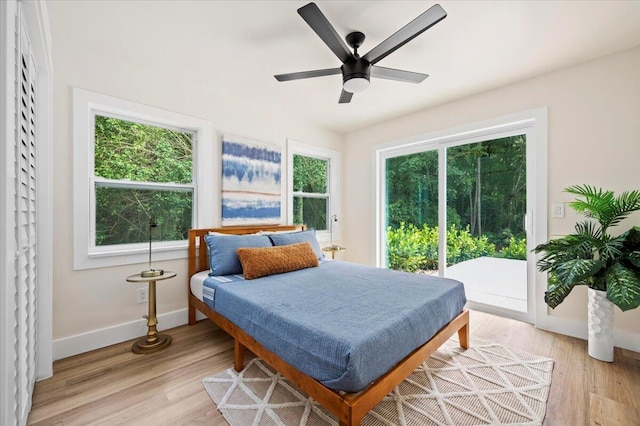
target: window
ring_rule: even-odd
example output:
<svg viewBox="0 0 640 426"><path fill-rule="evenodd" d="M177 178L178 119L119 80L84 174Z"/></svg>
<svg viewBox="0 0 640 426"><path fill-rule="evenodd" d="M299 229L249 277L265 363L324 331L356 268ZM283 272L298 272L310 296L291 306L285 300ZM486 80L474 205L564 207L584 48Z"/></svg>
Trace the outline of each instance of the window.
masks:
<svg viewBox="0 0 640 426"><path fill-rule="evenodd" d="M289 184L289 222L296 224L304 224L316 230L318 239L324 242L339 238L338 234L339 230L338 223L339 200L338 189L339 153L335 151L289 140L288 144ZM330 235L329 230L333 230L334 236Z"/></svg>
<svg viewBox="0 0 640 426"><path fill-rule="evenodd" d="M310 157L298 154L293 154L293 224L305 224L318 230L326 230L329 207L328 177L329 165L328 159Z"/></svg>
<svg viewBox="0 0 640 426"><path fill-rule="evenodd" d="M193 146L194 132L182 129L169 129L150 124L137 123L94 113L94 168L93 177L95 196L95 246L141 243L148 241L149 222L152 217L156 219L158 231L154 238L160 241L176 241L185 240L193 222L194 181L193 176Z"/></svg>
<svg viewBox="0 0 640 426"><path fill-rule="evenodd" d="M214 191L203 191L202 197L198 192L198 183L213 185L213 174L211 165L220 159L215 158L211 144L212 130L210 124L205 121L82 90L74 89L74 269L81 269L146 262L148 258L149 222L153 217L158 225L153 237L153 262L157 261L186 257L186 242L188 230L198 226L198 217L216 217L212 209Z"/></svg>

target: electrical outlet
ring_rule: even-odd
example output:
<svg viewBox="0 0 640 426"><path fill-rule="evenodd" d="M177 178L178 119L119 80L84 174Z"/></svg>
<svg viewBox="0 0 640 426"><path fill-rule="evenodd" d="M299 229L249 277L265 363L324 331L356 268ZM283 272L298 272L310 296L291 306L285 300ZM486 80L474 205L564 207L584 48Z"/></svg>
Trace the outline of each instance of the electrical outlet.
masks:
<svg viewBox="0 0 640 426"><path fill-rule="evenodd" d="M137 303L144 303L148 301L148 288L145 287L137 289Z"/></svg>

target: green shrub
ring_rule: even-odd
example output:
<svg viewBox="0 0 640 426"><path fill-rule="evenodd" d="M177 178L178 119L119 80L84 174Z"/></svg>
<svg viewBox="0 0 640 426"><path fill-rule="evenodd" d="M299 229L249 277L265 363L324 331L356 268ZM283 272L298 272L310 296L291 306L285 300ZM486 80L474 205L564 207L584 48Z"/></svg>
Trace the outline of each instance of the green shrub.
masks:
<svg viewBox="0 0 640 426"><path fill-rule="evenodd" d="M399 228L395 229L388 227L387 232L387 245L388 265L392 269L414 272L418 270L434 270L438 268L438 227L428 227L425 223L420 229L412 224L401 223ZM495 256L495 245L485 236L476 237L471 235L468 228L461 229L453 224L447 232L447 265L483 256Z"/></svg>
<svg viewBox="0 0 640 426"><path fill-rule="evenodd" d="M512 236L509 240L509 244L502 249L498 254L498 257L511 259L522 260L526 260L527 251L526 242L526 238L518 239Z"/></svg>
<svg viewBox="0 0 640 426"><path fill-rule="evenodd" d="M471 235L468 227L464 229L460 229L452 225L447 232L447 265L457 264L463 261L485 256L493 256L495 253L495 245L489 241L487 236L483 235L478 237Z"/></svg>
<svg viewBox="0 0 640 426"><path fill-rule="evenodd" d="M387 232L388 258L388 264L391 269L413 272L419 269L428 269L429 258L433 257L434 243L435 245L436 268L437 266L437 244L438 240L437 229L435 231L435 235L425 224L421 230L412 224L407 226L402 222L399 228L394 230L389 227Z"/></svg>

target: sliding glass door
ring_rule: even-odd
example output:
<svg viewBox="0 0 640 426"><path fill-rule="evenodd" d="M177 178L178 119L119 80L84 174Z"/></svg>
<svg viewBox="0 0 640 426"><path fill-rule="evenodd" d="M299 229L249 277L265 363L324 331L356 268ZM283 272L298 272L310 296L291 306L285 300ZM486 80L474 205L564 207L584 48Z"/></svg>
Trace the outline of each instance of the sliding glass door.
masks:
<svg viewBox="0 0 640 426"><path fill-rule="evenodd" d="M451 138L391 149L379 152L379 163L382 207L379 212L383 229L380 240L380 264L389 268L456 279L464 283L470 306L516 318L531 319L533 307L529 297L534 293L529 277L533 277L535 266L531 255L531 243L528 239L527 219L530 215L528 187L532 180L527 174L532 168L527 165L528 135L526 130L491 132L475 137Z"/></svg>
<svg viewBox="0 0 640 426"><path fill-rule="evenodd" d="M445 269L445 276L464 282L469 301L527 313L527 241L524 223L526 212L526 135L517 135L508 137L461 145L446 148L447 200L447 231L445 236L447 243L447 265Z"/></svg>

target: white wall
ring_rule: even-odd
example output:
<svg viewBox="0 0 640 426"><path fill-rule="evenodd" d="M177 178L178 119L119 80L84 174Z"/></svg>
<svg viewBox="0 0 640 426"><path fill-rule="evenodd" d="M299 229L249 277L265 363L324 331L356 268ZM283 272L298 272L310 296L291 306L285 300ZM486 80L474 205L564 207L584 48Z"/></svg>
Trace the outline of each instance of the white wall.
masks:
<svg viewBox="0 0 640 426"><path fill-rule="evenodd" d="M72 162L72 88L76 87L212 121L216 144L224 132L281 145L284 155L287 138L338 150L341 139L339 135L270 110L258 109L237 99L219 97L213 90L190 81L187 63L183 75L164 75L162 69L150 68L117 56L117 48L110 52L91 50L91 40L80 40L73 34L73 22L57 15L52 22L54 77L54 169L53 178L54 194L53 323L54 359L143 334L145 321L140 317L147 312L146 304L136 304L136 289L142 286L125 282L127 275L139 273L146 265L135 265L79 271L73 271ZM153 265L178 272L177 278L158 283L158 301L157 308L160 330L186 321L187 294L187 261L183 259ZM206 221L215 226L220 225L220 218L216 217ZM179 311L175 316L163 314ZM210 164L216 169L220 164Z"/></svg>
<svg viewBox="0 0 640 426"><path fill-rule="evenodd" d="M374 243L373 222L375 215L373 200L374 193L373 146L544 106L548 106L548 204L567 202L572 198L561 191L569 185L586 183L617 191L640 188L640 47L627 51L507 86L372 126L346 135L343 146L343 227L344 243L349 249L343 254L346 260L367 264L375 264L372 248ZM584 325L584 336L586 336L586 289L580 288L574 290L565 302L551 313L557 322ZM616 329L638 351L640 339L640 309L623 313L616 307ZM578 217L568 209L565 219L549 218L549 236L555 236L570 233ZM640 225L640 214L632 218L635 225ZM574 330L570 333L582 335Z"/></svg>
<svg viewBox="0 0 640 426"><path fill-rule="evenodd" d="M569 184L588 183L617 190L637 186L640 169L635 164L640 157L640 92L640 49L636 49L416 113L342 136L279 113L276 109L259 109L239 98L222 97L215 89L194 81L190 69L200 62L185 62L178 72L144 63L147 56L128 57L119 55L118 43L127 43L126 37L120 37L117 28L107 34L89 31L78 18L55 3L51 6L54 74L54 220L53 323L54 355L62 356L87 347L87 342L106 344L123 336L123 329L131 331L130 322L143 331L146 305L134 303L137 285L125 282L125 276L139 272L144 264L73 272L72 221L72 86L212 121L217 140L226 132L284 145L287 138L342 151L342 242L349 250L340 254L341 258L367 264L373 264L373 203L372 146L379 144L543 106L549 106L549 204L570 200L561 190ZM178 278L158 283L158 310L161 329L186 319L187 289L185 259L157 265L178 272ZM586 317L585 292L576 291L552 315L584 322ZM640 311L617 315L617 328L636 334ZM569 214L564 220L549 219L549 235L569 233L576 218ZM144 32L144 22L140 22L140 33ZM108 338L101 341L96 336Z"/></svg>

